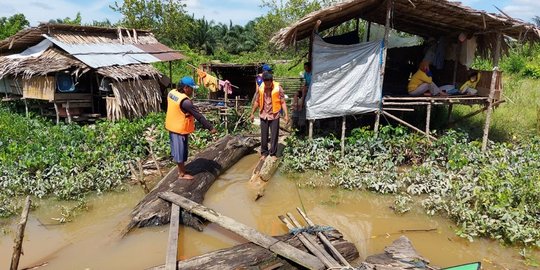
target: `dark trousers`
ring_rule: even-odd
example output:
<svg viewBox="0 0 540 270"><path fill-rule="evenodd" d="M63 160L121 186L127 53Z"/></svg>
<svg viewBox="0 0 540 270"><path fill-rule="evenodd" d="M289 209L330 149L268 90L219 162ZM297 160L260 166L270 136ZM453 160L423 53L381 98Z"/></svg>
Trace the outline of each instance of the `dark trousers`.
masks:
<svg viewBox="0 0 540 270"><path fill-rule="evenodd" d="M277 150L278 141L279 133L279 118L274 120L268 120L260 119L261 127L261 155L266 156L270 155L271 156L276 156ZM271 142L270 140L271 146L269 151L268 147L268 143L269 129L271 134Z"/></svg>

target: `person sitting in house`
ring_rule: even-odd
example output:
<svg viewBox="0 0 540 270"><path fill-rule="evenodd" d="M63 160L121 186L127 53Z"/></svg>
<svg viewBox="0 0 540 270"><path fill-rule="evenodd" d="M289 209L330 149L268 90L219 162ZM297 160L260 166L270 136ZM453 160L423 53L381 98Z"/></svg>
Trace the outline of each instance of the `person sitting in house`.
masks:
<svg viewBox="0 0 540 270"><path fill-rule="evenodd" d="M311 64L310 62L305 62L304 65L304 72L303 76L304 80L304 85L300 88L302 89L298 90L294 97L293 106L294 110L299 111L303 110L302 109L305 104L305 99L307 95L307 93L311 84L311 79L312 75Z"/></svg>
<svg viewBox="0 0 540 270"><path fill-rule="evenodd" d="M445 92L441 91L437 85L433 81L429 67L429 61L422 61L417 72L412 76L409 82L408 87L408 91L409 95L413 96L430 95L434 96L443 95L447 95ZM429 93L426 92L429 90Z"/></svg>
<svg viewBox="0 0 540 270"><path fill-rule="evenodd" d="M476 88L479 81L481 77L480 73L477 72L479 71L473 71L468 74L468 79L460 88L460 94L469 95L475 95L479 92Z"/></svg>

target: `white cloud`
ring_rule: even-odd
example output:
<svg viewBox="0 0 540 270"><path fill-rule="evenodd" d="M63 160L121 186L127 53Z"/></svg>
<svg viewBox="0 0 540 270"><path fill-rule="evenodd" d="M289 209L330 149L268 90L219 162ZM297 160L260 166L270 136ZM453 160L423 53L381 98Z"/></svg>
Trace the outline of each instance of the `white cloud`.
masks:
<svg viewBox="0 0 540 270"><path fill-rule="evenodd" d="M510 3L502 8L504 12L513 17L519 18L524 20L529 21L535 16L540 16L540 1L536 0L511 0Z"/></svg>
<svg viewBox="0 0 540 270"><path fill-rule="evenodd" d="M15 1L9 0L0 0L0 6L3 6L0 10L0 17L8 17L13 15L16 13L23 13L33 27L42 22L46 22L53 19L69 17L73 19L78 12L81 12L83 22L91 22L94 20L103 20L107 18L113 22L117 21L121 17L120 14L115 13L108 7L115 2L110 0L88 1L51 0L46 2L38 0L19 0Z"/></svg>

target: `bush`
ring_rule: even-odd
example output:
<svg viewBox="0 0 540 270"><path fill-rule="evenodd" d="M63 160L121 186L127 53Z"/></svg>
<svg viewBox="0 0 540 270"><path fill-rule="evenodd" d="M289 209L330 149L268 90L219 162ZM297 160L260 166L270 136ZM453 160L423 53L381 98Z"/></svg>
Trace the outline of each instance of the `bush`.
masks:
<svg viewBox="0 0 540 270"><path fill-rule="evenodd" d="M389 193L397 195L395 210L402 213L408 210L409 196L428 195L421 203L429 214L439 213L448 216L458 224L458 235L471 239L478 236L484 236L510 243L540 247L540 138L525 139L515 144L490 142L490 150L486 153L482 152L480 142L470 141L464 133L449 131L434 142L427 141L424 136L409 133L403 128L383 127L376 138L371 130L354 129L346 144L345 156L341 157L339 143L333 138L320 138L309 141L295 138L289 139L285 154L284 168L290 172L313 170L319 170L331 175L331 184L348 189L364 189L384 194Z"/></svg>

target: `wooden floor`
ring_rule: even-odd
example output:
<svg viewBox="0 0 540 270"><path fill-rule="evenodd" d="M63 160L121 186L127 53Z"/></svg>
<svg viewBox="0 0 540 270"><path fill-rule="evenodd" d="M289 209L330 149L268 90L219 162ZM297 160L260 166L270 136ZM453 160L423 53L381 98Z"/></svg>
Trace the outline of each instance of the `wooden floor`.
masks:
<svg viewBox="0 0 540 270"><path fill-rule="evenodd" d="M489 97L477 96L457 95L452 96L422 96L418 97L408 96L383 96L383 105L425 105L429 104L438 105L461 104L467 105L482 104L487 104Z"/></svg>

